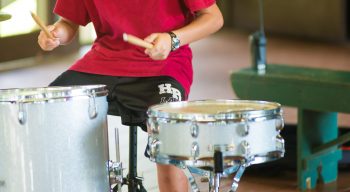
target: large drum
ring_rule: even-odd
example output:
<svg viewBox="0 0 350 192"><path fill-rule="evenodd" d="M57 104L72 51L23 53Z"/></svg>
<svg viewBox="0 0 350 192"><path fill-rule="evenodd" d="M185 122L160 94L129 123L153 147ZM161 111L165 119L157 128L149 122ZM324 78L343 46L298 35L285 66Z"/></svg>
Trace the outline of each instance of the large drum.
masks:
<svg viewBox="0 0 350 192"><path fill-rule="evenodd" d="M284 140L280 135L280 131L283 127L282 111L279 103L259 101L237 100L202 100L204 101L174 102L151 106L148 111L148 127L149 139L148 143L150 150L151 159L159 163L172 164L179 162L184 162L186 166L205 167L213 167L213 159L215 151L222 152L224 159L224 166L229 167L242 161L249 164L255 164L270 161L284 156Z"/></svg>
<svg viewBox="0 0 350 192"><path fill-rule="evenodd" d="M56 87L0 90L0 192L104 192L109 191L109 183L107 166L108 158L107 125L107 103L106 99L107 91L104 85L92 85L88 86Z"/></svg>

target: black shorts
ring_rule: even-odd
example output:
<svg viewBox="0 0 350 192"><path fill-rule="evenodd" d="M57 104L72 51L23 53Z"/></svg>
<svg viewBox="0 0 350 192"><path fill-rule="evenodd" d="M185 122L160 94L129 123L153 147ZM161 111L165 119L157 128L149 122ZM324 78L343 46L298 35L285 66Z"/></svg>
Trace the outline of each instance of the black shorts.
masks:
<svg viewBox="0 0 350 192"><path fill-rule="evenodd" d="M80 85L105 84L109 92L107 97L108 105L108 114L110 115L121 116L122 124L129 126L139 126L146 132L146 122L147 116L146 112L151 105L168 102L181 101L188 99L183 88L177 81L172 78L167 76L151 77L122 77L99 75L79 72L68 70L55 79L49 86L69 86Z"/></svg>

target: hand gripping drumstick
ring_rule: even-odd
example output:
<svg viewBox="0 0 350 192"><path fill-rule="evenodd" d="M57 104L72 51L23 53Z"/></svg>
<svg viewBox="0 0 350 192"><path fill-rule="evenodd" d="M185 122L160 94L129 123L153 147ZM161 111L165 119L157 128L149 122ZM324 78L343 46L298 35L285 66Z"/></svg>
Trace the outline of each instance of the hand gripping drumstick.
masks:
<svg viewBox="0 0 350 192"><path fill-rule="evenodd" d="M145 48L153 48L153 45L152 44L145 41L139 38L129 34L124 33L123 35L123 39L124 41L134 45L139 46Z"/></svg>
<svg viewBox="0 0 350 192"><path fill-rule="evenodd" d="M43 22L37 15L32 12L31 11L31 15L34 20L38 25L45 33L49 38L54 39L54 38L50 32L49 32L47 28Z"/></svg>

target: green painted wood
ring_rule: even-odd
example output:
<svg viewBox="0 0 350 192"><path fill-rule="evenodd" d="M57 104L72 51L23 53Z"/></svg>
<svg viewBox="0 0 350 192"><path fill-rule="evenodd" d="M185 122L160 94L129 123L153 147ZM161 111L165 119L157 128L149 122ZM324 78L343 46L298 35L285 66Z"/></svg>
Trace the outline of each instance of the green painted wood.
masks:
<svg viewBox="0 0 350 192"><path fill-rule="evenodd" d="M10 5L10 4L15 2L17 0L1 0L0 4L0 8Z"/></svg>
<svg viewBox="0 0 350 192"><path fill-rule="evenodd" d="M337 139L338 135L337 112L350 113L350 72L308 68L296 67L280 65L268 65L265 74L258 74L255 69L249 68L234 72L231 75L232 86L237 96L242 99L262 100L278 102L284 106L290 106L298 108L297 160L298 174L298 185L300 189L308 189L308 179L311 189L315 187L318 180L324 183L328 183L336 180L338 172L338 162L341 158L342 154L338 147L339 144L349 140L349 135Z"/></svg>
<svg viewBox="0 0 350 192"><path fill-rule="evenodd" d="M3 13L0 12L0 22L3 21L5 21L11 18L11 15Z"/></svg>
<svg viewBox="0 0 350 192"><path fill-rule="evenodd" d="M318 181L325 183L333 182L337 179L338 169L338 162L343 155L337 146L333 146L333 150L328 153L310 158L313 154L313 147L327 143L337 138L338 136L337 113L331 112L321 112L302 109L298 109L298 119L297 142L297 168L298 186L302 189L307 189L308 185L306 180L310 179L311 183L311 188L315 188Z"/></svg>
<svg viewBox="0 0 350 192"><path fill-rule="evenodd" d="M287 106L301 107L307 109L311 109L321 111L332 111L350 113L350 104L349 100L350 96L350 72L326 70L278 65L269 65L267 67L266 74L262 75L258 75L254 69L249 68L234 72L231 75L232 86L236 94L239 98L275 101Z"/></svg>
<svg viewBox="0 0 350 192"><path fill-rule="evenodd" d="M343 135L338 137L338 138L331 141L313 149L312 154L313 156L317 156L328 152L332 150L334 146L338 146L338 147L345 143L350 141L350 133L348 133Z"/></svg>

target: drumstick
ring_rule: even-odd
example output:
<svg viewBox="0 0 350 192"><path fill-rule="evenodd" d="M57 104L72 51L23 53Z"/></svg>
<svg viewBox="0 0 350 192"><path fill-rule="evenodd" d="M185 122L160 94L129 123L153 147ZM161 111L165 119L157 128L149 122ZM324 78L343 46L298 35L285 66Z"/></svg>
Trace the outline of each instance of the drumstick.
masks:
<svg viewBox="0 0 350 192"><path fill-rule="evenodd" d="M50 32L49 32L47 28L43 22L37 15L32 12L31 11L31 15L33 19L44 32L49 38L54 39L54 38Z"/></svg>
<svg viewBox="0 0 350 192"><path fill-rule="evenodd" d="M135 45L145 48L151 48L149 49L153 48L153 45L152 44L145 41L135 36L128 34L124 33L123 35L123 39L124 41L129 43Z"/></svg>

